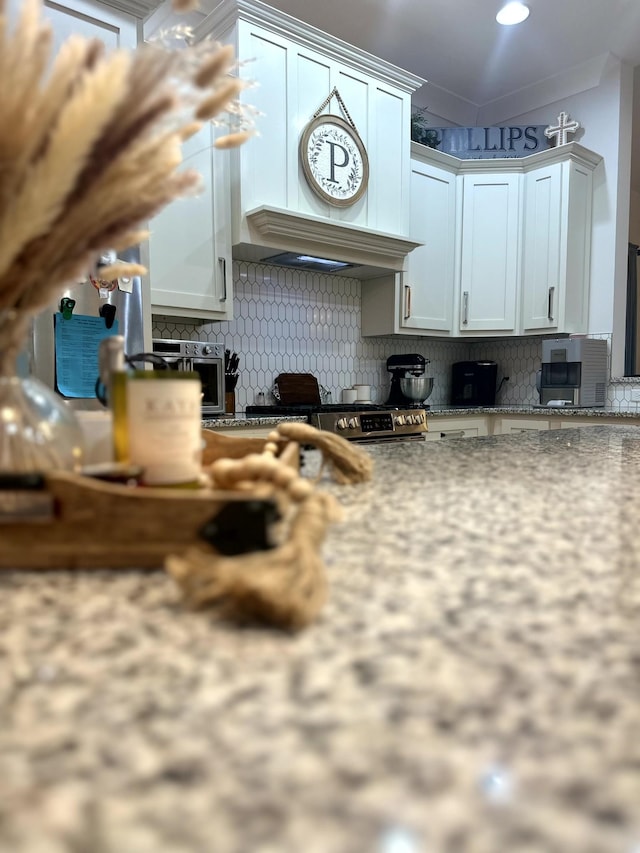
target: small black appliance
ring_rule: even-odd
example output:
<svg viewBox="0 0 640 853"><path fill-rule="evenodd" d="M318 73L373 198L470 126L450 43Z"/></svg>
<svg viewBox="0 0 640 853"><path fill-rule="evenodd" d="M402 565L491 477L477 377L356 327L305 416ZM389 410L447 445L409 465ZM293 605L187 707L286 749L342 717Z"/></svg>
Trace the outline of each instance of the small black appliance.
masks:
<svg viewBox="0 0 640 853"><path fill-rule="evenodd" d="M416 400L404 393L402 387L404 379L410 377L423 377L428 360L419 354L405 354L403 355L391 355L386 362L386 368L392 375L390 386L389 396L386 402L387 405L404 406L415 404ZM423 400L429 395L425 393Z"/></svg>
<svg viewBox="0 0 640 853"><path fill-rule="evenodd" d="M495 406L497 377L497 364L492 361L464 361L452 364L451 404L457 406Z"/></svg>

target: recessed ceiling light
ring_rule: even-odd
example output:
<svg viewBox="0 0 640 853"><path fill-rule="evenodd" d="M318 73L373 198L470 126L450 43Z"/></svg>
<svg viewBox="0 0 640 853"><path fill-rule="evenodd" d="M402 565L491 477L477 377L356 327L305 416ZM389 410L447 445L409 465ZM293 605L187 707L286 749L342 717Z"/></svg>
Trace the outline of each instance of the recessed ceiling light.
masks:
<svg viewBox="0 0 640 853"><path fill-rule="evenodd" d="M518 0L508 3L497 13L496 18L497 22L506 26L518 24L525 20L529 15L530 10L526 5Z"/></svg>

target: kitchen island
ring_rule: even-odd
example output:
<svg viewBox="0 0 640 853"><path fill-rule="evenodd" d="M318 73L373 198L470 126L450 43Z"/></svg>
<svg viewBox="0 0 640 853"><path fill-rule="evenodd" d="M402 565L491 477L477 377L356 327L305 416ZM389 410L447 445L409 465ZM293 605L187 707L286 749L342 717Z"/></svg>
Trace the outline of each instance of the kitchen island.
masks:
<svg viewBox="0 0 640 853"><path fill-rule="evenodd" d="M640 431L634 427L603 426L433 443L410 442L371 446L375 467L373 482L344 488L322 481L344 507L344 521L331 528L323 549L331 595L319 621L298 635L221 624L211 614L187 612L172 581L161 572L6 572L0 575L0 630L2 713L0 732L0 850L15 853L193 853L583 853L636 853L640 844ZM318 453L306 453L305 471L313 472Z"/></svg>

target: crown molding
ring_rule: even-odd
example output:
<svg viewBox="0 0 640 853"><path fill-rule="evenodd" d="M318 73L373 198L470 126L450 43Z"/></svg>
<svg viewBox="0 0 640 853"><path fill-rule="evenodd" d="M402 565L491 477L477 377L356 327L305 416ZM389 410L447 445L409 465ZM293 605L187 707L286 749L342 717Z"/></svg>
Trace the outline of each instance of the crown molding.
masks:
<svg viewBox="0 0 640 853"><path fill-rule="evenodd" d="M462 159L415 142L411 142L411 157L440 166L450 172L457 174L491 172L510 173L524 173L545 165L570 160L592 170L603 160L602 156L576 142L571 142L523 157L491 158L476 158Z"/></svg>
<svg viewBox="0 0 640 853"><path fill-rule="evenodd" d="M383 79L405 92L412 93L424 84L426 80L324 32L285 13L279 11L258 0L222 0L195 30L195 37L199 39L209 36L219 38L234 26L238 20L261 26L308 49L315 51L337 62L346 64L355 69L379 79Z"/></svg>
<svg viewBox="0 0 640 853"><path fill-rule="evenodd" d="M101 0L102 5L110 7L116 10L133 16L139 19L143 20L161 4L158 0Z"/></svg>

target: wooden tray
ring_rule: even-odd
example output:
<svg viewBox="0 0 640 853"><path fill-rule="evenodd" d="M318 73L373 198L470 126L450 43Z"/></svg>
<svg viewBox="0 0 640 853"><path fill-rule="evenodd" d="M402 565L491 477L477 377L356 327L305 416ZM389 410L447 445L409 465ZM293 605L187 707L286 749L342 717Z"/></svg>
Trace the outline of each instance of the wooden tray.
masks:
<svg viewBox="0 0 640 853"><path fill-rule="evenodd" d="M64 472L45 474L43 495L51 509L47 516L13 520L6 517L0 523L0 569L95 568L160 568L168 554L181 552L194 545L207 546L203 531L215 518L220 528L223 510L226 525L237 523L239 538L246 543L250 513L263 507L281 510L280 500L269 485L262 485L251 493L204 489L136 488ZM280 458L297 469L299 465L299 446L291 441L282 451ZM275 519L275 511L266 516Z"/></svg>

